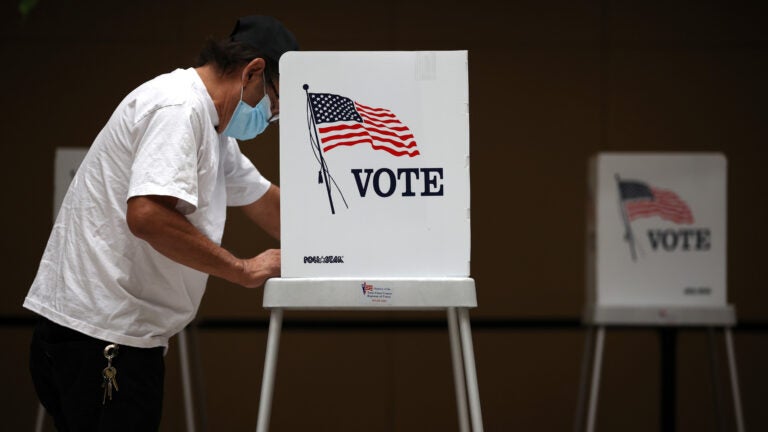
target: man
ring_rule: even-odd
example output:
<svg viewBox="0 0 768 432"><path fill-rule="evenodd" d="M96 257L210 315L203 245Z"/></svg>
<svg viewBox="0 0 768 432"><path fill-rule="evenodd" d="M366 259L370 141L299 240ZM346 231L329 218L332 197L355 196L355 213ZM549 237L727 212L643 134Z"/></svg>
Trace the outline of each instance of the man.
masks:
<svg viewBox="0 0 768 432"><path fill-rule="evenodd" d="M239 206L260 227L279 240L279 191L240 153L236 139L250 139L261 133L279 114L278 60L284 52L298 49L294 36L279 22L271 17L250 16L239 19L228 40L207 42L195 68L181 69L155 78L134 90L122 101L91 146L66 195L24 306L41 316L32 340L30 367L36 391L59 431L157 431L161 415L164 370L163 357L169 338L183 329L195 317L209 273L246 287L260 287L268 278L280 275L280 250L269 250L244 260L219 247L228 206Z"/></svg>

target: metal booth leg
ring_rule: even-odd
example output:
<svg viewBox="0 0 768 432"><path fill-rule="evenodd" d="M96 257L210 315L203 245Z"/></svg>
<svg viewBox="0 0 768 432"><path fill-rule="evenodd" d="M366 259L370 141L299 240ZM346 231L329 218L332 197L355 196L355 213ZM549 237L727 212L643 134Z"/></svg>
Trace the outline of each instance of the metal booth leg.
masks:
<svg viewBox="0 0 768 432"><path fill-rule="evenodd" d="M594 432L599 391L601 369L605 330L605 326L599 326L596 339L595 348L595 352L593 358L593 367L590 394L588 411L587 426L587 432Z"/></svg>
<svg viewBox="0 0 768 432"><path fill-rule="evenodd" d="M273 393L279 343L282 321L283 310L279 308L272 309L270 320L267 345L259 405L257 425L256 432L268 432L271 410L271 406Z"/></svg>
<svg viewBox="0 0 768 432"><path fill-rule="evenodd" d="M483 430L481 409L473 346L468 309L466 308L458 308L458 317L466 378L470 412L472 427L474 432L482 432Z"/></svg>
<svg viewBox="0 0 768 432"><path fill-rule="evenodd" d="M585 335L580 372L577 402L577 406L574 418L574 432L582 432L584 425L584 410L586 403L587 387L587 383L589 376L589 363L595 331L595 327L591 324L587 330Z"/></svg>
<svg viewBox="0 0 768 432"><path fill-rule="evenodd" d="M189 361L189 351L187 341L186 329L182 329L178 334L179 348L179 354L181 366L182 382L182 388L184 400L185 414L186 424L188 432L195 432L196 428L195 427L193 411L194 411L193 404L191 377Z"/></svg>
<svg viewBox="0 0 768 432"><path fill-rule="evenodd" d="M730 375L734 404L734 408L737 424L737 432L744 432L745 430L741 404L740 393L738 381L738 376L735 356L732 338L731 327L726 327L724 331L725 335L726 345L728 357Z"/></svg>
<svg viewBox="0 0 768 432"><path fill-rule="evenodd" d="M460 430L462 432L470 432L470 429L467 404L466 386L465 379L464 368L461 351L461 340L459 330L456 308L450 307L447 312L453 370Z"/></svg>
<svg viewBox="0 0 768 432"><path fill-rule="evenodd" d="M35 425L35 431L38 432L42 432L43 430L44 420L46 412L45 409L41 403L39 403L38 406Z"/></svg>
<svg viewBox="0 0 768 432"><path fill-rule="evenodd" d="M716 432L723 432L727 430L724 413L723 412L723 400L722 389L720 384L719 373L720 369L718 357L717 346L715 338L715 331L713 327L707 327L708 339L708 343L710 363L710 372L713 389L713 407L714 405L717 421Z"/></svg>

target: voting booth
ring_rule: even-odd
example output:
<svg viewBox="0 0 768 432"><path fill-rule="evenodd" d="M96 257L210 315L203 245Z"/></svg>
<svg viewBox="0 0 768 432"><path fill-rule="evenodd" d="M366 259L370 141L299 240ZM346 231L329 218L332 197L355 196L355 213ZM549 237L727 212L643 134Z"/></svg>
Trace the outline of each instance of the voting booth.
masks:
<svg viewBox="0 0 768 432"><path fill-rule="evenodd" d="M81 163L88 151L88 147L57 147L55 151L53 171L54 175L54 191L52 205L53 210L52 215L52 221L55 222L65 195ZM46 412L42 404L38 402L38 405L35 422L35 432L41 432L43 429Z"/></svg>
<svg viewBox="0 0 768 432"><path fill-rule="evenodd" d="M281 59L281 109L280 156L282 277L467 277L470 257L468 88L466 52L363 52L347 53L291 52Z"/></svg>
<svg viewBox="0 0 768 432"><path fill-rule="evenodd" d="M628 326L641 325L667 327L692 326L724 326L738 421L741 429L740 405L730 329L736 322L734 307L727 303L726 253L727 247L727 165L725 157L718 153L600 153L589 161L587 243L587 298L583 320L597 329L587 427L590 432L594 427L605 327L615 325Z"/></svg>
<svg viewBox="0 0 768 432"><path fill-rule="evenodd" d="M592 159L590 169L590 215L588 219L588 300L585 320L599 324L732 324L735 320L734 308L727 304L726 291L726 209L726 159L720 154L621 154L602 153Z"/></svg>
<svg viewBox="0 0 768 432"><path fill-rule="evenodd" d="M74 177L76 172L88 151L88 147L57 147L54 159L54 182L53 211L52 220L55 221L62 203L70 184Z"/></svg>
<svg viewBox="0 0 768 432"><path fill-rule="evenodd" d="M468 313L468 309L476 306L475 283L470 277L470 223L468 64L467 51L425 51L421 52L288 52L280 59L280 97L281 277L269 280L265 286L263 305L270 310L270 323L257 429L265 432L268 427L283 310L447 310L460 430L483 430Z"/></svg>

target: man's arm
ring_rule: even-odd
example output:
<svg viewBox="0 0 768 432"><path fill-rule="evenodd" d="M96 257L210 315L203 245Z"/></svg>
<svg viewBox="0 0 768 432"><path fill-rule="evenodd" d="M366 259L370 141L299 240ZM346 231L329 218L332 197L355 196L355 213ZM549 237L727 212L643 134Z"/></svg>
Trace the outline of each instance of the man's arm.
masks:
<svg viewBox="0 0 768 432"><path fill-rule="evenodd" d="M265 194L258 200L248 205L241 207L247 216L260 227L274 238L280 240L280 188L272 184Z"/></svg>
<svg viewBox="0 0 768 432"><path fill-rule="evenodd" d="M146 241L160 253L177 262L195 269L247 287L257 287L263 285L267 278L280 275L280 250L270 249L250 259L239 259L223 248L217 245L204 235L181 214L175 208L178 199L166 196L138 196L129 199L126 214L128 226L134 235Z"/></svg>

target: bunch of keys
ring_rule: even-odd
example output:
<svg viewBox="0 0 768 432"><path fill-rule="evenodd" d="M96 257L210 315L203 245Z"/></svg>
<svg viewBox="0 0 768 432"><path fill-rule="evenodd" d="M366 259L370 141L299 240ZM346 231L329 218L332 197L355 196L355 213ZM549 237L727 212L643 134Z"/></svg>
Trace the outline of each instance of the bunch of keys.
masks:
<svg viewBox="0 0 768 432"><path fill-rule="evenodd" d="M104 380L102 386L104 388L103 405L106 403L107 396L112 401L112 392L113 386L115 391L119 391L116 380L116 376L117 372L115 367L112 366L112 359L117 356L118 350L118 345L114 344L110 344L104 348L104 357L107 359L108 363L107 367L102 372Z"/></svg>

